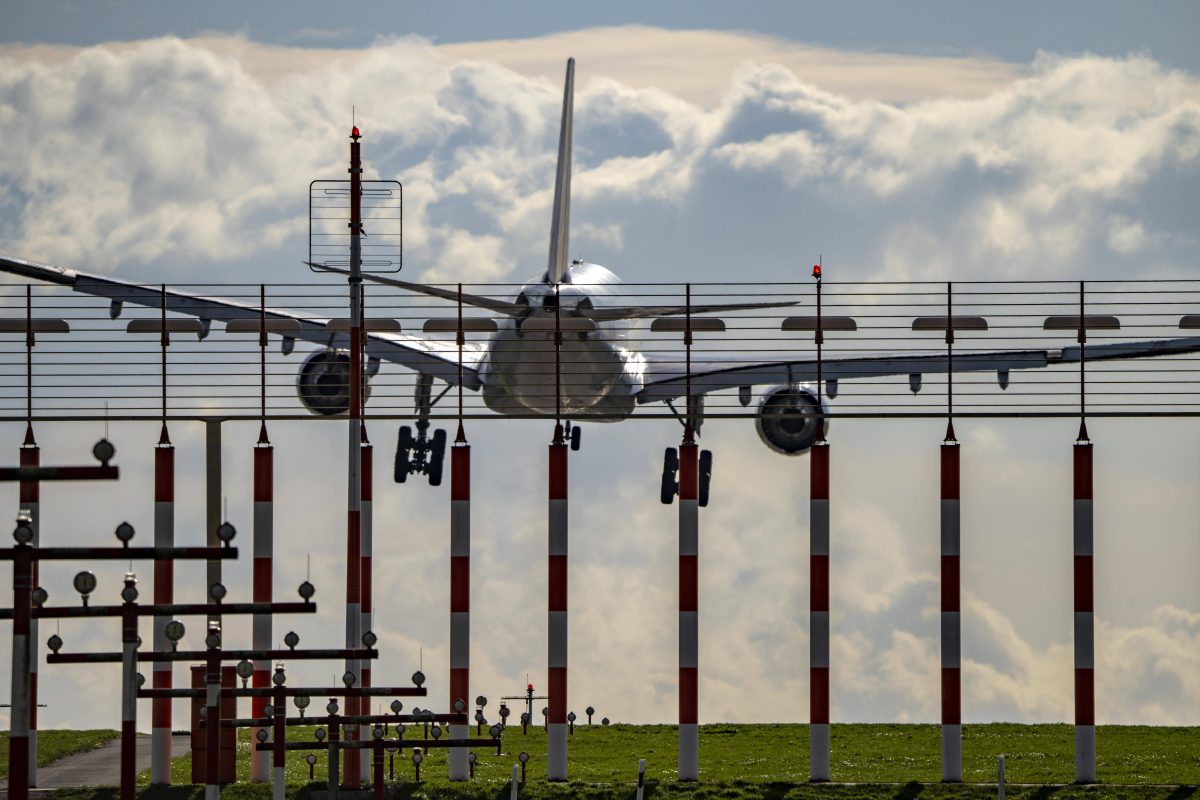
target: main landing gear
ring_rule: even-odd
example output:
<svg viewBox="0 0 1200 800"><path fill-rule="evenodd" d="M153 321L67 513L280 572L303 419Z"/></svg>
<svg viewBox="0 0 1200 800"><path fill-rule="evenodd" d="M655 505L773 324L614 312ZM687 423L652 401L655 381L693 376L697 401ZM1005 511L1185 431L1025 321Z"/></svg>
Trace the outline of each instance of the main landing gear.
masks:
<svg viewBox="0 0 1200 800"><path fill-rule="evenodd" d="M662 503L668 505L672 503L679 490L679 486L677 477L680 465L678 452L677 448L669 447L665 449L660 498ZM713 461L712 451L702 450L699 455L698 469L699 479L697 490L698 503L700 507L706 507L708 503Z"/></svg>
<svg viewBox="0 0 1200 800"><path fill-rule="evenodd" d="M579 451L581 446L581 437L582 429L577 425L573 425L569 420L564 423L564 433L570 444L571 451Z"/></svg>
<svg viewBox="0 0 1200 800"><path fill-rule="evenodd" d="M430 422L428 418L433 405L444 393L432 399L432 377L423 375L418 378L415 395L418 418L415 423L416 433L414 438L412 427L405 425L399 428L397 448L394 469L394 480L398 483L405 483L409 475L422 474L428 476L430 486L439 486L442 482L447 436L445 429L437 429L429 436Z"/></svg>

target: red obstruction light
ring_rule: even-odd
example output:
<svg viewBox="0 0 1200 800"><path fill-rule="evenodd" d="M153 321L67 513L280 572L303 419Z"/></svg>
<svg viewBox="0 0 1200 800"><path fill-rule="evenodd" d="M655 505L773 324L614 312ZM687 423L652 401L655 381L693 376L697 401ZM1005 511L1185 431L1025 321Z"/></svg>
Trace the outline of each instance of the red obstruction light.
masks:
<svg viewBox="0 0 1200 800"><path fill-rule="evenodd" d="M352 138L357 139L361 136L359 128L355 125L352 129Z"/></svg>
<svg viewBox="0 0 1200 800"><path fill-rule="evenodd" d="M822 268L820 264L813 265L812 276L817 279L821 278L822 274Z"/></svg>

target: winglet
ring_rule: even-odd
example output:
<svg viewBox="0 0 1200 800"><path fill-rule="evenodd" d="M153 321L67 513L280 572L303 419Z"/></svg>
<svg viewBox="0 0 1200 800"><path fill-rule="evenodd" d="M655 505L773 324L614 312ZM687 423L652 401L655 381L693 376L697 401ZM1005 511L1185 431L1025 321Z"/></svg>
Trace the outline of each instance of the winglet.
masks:
<svg viewBox="0 0 1200 800"><path fill-rule="evenodd" d="M567 62L556 175L547 276L551 284L558 284L565 275L569 259L569 227L572 150L574 60L569 58Z"/></svg>

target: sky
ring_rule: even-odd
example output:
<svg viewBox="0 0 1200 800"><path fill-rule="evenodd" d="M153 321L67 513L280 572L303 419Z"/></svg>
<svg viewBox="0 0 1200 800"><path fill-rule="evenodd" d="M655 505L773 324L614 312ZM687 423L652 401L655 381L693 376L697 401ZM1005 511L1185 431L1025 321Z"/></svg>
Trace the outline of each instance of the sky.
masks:
<svg viewBox="0 0 1200 800"><path fill-rule="evenodd" d="M506 284L539 275L544 266L564 59L578 59L572 251L635 281L800 280L818 254L840 280L1197 278L1196 196L1200 196L1200 59L1187 35L1200 24L1194 3L953 4L632 4L364 4L348 19L326 4L6 3L0 50L0 252L147 283L302 282L308 181L341 173L351 106L362 129L369 175L404 182L405 278ZM963 717L971 722L1071 720L1070 421L969 421L958 426L964 448ZM936 420L839 421L833 433L833 720L936 721L938 714ZM1195 484L1200 440L1192 424L1162 421L1097 421L1097 716L1100 723L1200 724L1200 542ZM571 706L630 722L670 722L675 716L675 508L658 504L660 450L679 438L672 420L586 427L584 451L572 458ZM701 518L701 721L807 720L807 461L769 454L744 420L716 421L704 428L704 445L717 453L713 502ZM545 423L481 421L471 425L476 487L472 570L473 690L495 697L545 682ZM440 704L447 661L448 491L392 484L378 468L375 529L381 675L402 682L421 665ZM339 424L277 423L277 587L298 585L310 567L322 613L281 625L320 647L342 642L343 430ZM123 477L116 487L43 490L45 541L92 543L125 517L146 537L152 527L151 460L156 424L113 424ZM42 667L47 727L115 725L116 670ZM181 423L171 430L179 455L178 541L198 542L203 512L203 428ZM229 514L249 546L251 425L226 425L225 476ZM97 425L39 426L44 463L74 463L97 435ZM112 649L117 627L63 625L66 650ZM179 566L177 598L201 594L200 567ZM44 571L52 597L70 597L70 569ZM341 668L293 666L297 679L329 681ZM24 427L4 423L0 451L15 452ZM235 565L226 583L248 596L249 564ZM390 461L391 424L378 426L378 464ZM115 590L120 570L96 567L102 592ZM16 508L15 488L1 487L0 502Z"/></svg>

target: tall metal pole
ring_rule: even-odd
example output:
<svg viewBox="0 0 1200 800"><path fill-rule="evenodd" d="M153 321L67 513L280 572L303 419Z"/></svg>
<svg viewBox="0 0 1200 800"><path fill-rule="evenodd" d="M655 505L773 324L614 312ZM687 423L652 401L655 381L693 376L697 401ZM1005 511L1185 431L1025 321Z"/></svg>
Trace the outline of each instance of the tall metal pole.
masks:
<svg viewBox="0 0 1200 800"><path fill-rule="evenodd" d="M568 777L567 757L568 625L567 564L568 546L568 453L561 417L561 331L560 302L555 303L555 367L556 423L553 441L549 446L548 523L548 648L547 671L548 684L547 747L547 778L552 781L565 781ZM556 300L560 291L555 286Z"/></svg>
<svg viewBox="0 0 1200 800"><path fill-rule="evenodd" d="M260 433L253 452L253 571L252 598L254 602L270 602L273 594L273 449L268 436L266 424L266 354L267 341L265 310L265 286L260 285ZM259 651L272 648L272 614L255 614L252 621L252 646ZM254 750L251 759L251 781L257 783L266 782L271 772L270 754ZM253 687L266 688L271 684L271 663L266 658L254 661ZM252 701L252 717L263 718L268 704L267 697L254 697ZM258 728L251 731L252 741L257 741Z"/></svg>
<svg viewBox="0 0 1200 800"><path fill-rule="evenodd" d="M694 404L691 381L691 351L692 341L690 299L690 283L685 289L685 327L684 331L686 390L686 410L684 431L679 452L679 507L678 526L679 586L678 655L679 687L678 778L682 781L694 781L699 779L698 728L698 487L699 480L698 453L693 420Z"/></svg>
<svg viewBox="0 0 1200 800"><path fill-rule="evenodd" d="M121 680L122 714L120 769L120 800L136 800L136 730L137 712L136 701L137 687L136 680L137 670L138 620L136 604L136 578L130 573L125 576L125 593L132 589L133 595L125 597L122 607L122 675Z"/></svg>
<svg viewBox="0 0 1200 800"><path fill-rule="evenodd" d="M458 407L459 421L456 438L451 450L450 624L450 638L449 711L457 711L457 703L469 704L471 700L469 681L470 653L470 532L471 521L470 498L470 469L471 449L466 437L463 421L463 350L465 342L462 314L462 289L459 283L457 344L459 353ZM468 751L463 748L451 748L448 758L449 779L453 781L467 780L470 773ZM468 738L470 725L452 723L449 727L449 739Z"/></svg>
<svg viewBox="0 0 1200 800"><path fill-rule="evenodd" d="M32 569L32 546L18 541L14 549L13 570L14 602L13 637L10 680L11 714L10 723L8 792L10 800L29 800L29 738L30 674L28 670L30 648L32 609L31 595L33 586Z"/></svg>
<svg viewBox="0 0 1200 800"><path fill-rule="evenodd" d="M19 453L19 463L22 468L37 468L40 464L40 449L35 440L32 425L32 355L35 342L32 319L32 286L26 285L26 362L27 426L24 440ZM37 737L39 645L38 621L32 618L30 622L28 673L30 677L29 710L29 740L28 779L30 786L37 786L37 761L38 741ZM32 546L40 546L40 486L38 481L21 481L19 485L20 508L28 513L30 526L33 532ZM32 565L32 587L40 584L39 565L35 560Z"/></svg>
<svg viewBox="0 0 1200 800"><path fill-rule="evenodd" d="M269 754L272 761L272 800L286 800L286 778L285 774L286 758L285 742L286 738L286 695L284 690L285 674L283 664L278 664L272 678L275 688L273 699L273 749Z"/></svg>
<svg viewBox="0 0 1200 800"><path fill-rule="evenodd" d="M349 222L350 256L349 297L351 326L350 341L350 373L347 450L348 480L346 648L357 648L361 643L361 544L362 522L361 514L362 380L362 346L363 342L361 250L361 162L359 129L355 125L351 131L350 160L350 218ZM357 787L360 781L359 754L358 749L345 749L344 756L345 779L350 787ZM361 678L358 660L346 659L346 670L354 675L357 683ZM347 715L358 714L357 699L347 697ZM347 739L357 739L357 726L348 725L345 732Z"/></svg>
<svg viewBox="0 0 1200 800"><path fill-rule="evenodd" d="M206 754L205 785L205 800L219 800L221 779L220 770L221 763L220 752L220 707L221 671L220 648L222 631L219 623L209 623L206 641L205 685L206 689L205 722ZM134 800L132 796L127 800Z"/></svg>
<svg viewBox="0 0 1200 800"><path fill-rule="evenodd" d="M354 647L362 647L361 634L373 629L372 570L373 544L373 450L364 424L362 428L362 440L360 450L361 507L360 520L361 529L360 542L360 610L359 641ZM372 686L371 661L363 659L357 662L359 666L359 685L365 688ZM370 761L361 750L357 750L360 761L360 781L365 782L370 780ZM370 697L357 698L358 714L369 714ZM371 725L365 723L358 726L359 740L371 740Z"/></svg>
<svg viewBox="0 0 1200 800"><path fill-rule="evenodd" d="M1093 447L1087 432L1085 420L1085 371L1086 321L1084 310L1085 285L1081 280L1079 292L1080 398L1080 428L1073 448L1074 498L1073 572L1075 721L1075 779L1077 783L1090 783L1096 780L1094 648Z"/></svg>
<svg viewBox="0 0 1200 800"><path fill-rule="evenodd" d="M947 427L940 455L940 523L941 587L940 610L941 666L941 775L944 782L962 781L961 689L960 552L960 447L953 430L953 363L954 319L952 315L952 284L947 282L946 342L947 350Z"/></svg>
<svg viewBox="0 0 1200 800"><path fill-rule="evenodd" d="M810 452L810 689L810 781L821 782L830 780L830 756L829 643L830 633L829 610L829 465L830 449L824 433L825 427L823 417L819 422L816 442ZM817 323L814 337L817 355L819 402L823 397L823 323L821 297L822 272L819 264L814 269L817 298Z"/></svg>
<svg viewBox="0 0 1200 800"><path fill-rule="evenodd" d="M217 531L223 521L222 504L222 419L205 419L206 528L207 532L206 543L208 547L219 547L221 542L217 535ZM206 588L222 581L222 562L217 559L211 559L206 562ZM220 623L220 614L213 614L208 617L208 623Z"/></svg>
<svg viewBox="0 0 1200 800"><path fill-rule="evenodd" d="M160 437L155 449L154 524L154 542L157 547L174 547L174 480L175 452L167 429L167 359L169 336L165 323L166 307L165 284L162 288L160 347L161 345L161 389L162 417ZM171 784L171 769L172 701L168 698L155 698L152 703L151 782L155 784ZM153 596L155 604L168 604L173 602L173 561L169 559L155 559L153 566ZM155 651L166 652L173 649L165 634L165 626L170 620L170 616L158 615L153 618L152 646ZM152 687L157 688L171 688L173 684L172 662L154 662L152 673Z"/></svg>

